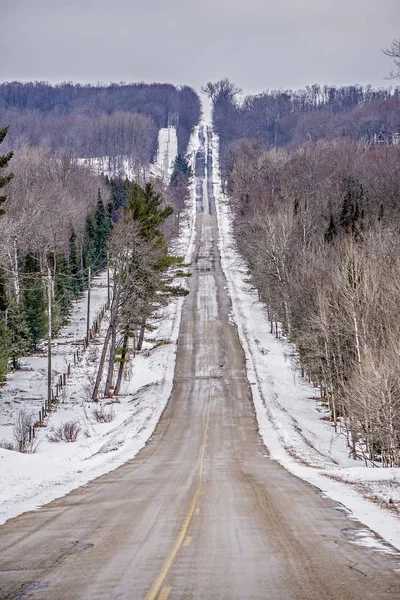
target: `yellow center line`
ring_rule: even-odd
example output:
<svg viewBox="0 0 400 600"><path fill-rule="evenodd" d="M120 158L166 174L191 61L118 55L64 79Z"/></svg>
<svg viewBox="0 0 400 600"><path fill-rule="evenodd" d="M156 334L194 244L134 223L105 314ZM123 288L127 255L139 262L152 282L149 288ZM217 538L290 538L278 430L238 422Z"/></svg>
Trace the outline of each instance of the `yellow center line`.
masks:
<svg viewBox="0 0 400 600"><path fill-rule="evenodd" d="M207 410L206 423L200 455L200 465L198 483L195 493L190 504L189 509L181 527L180 531L176 540L161 570L149 591L145 596L145 600L155 600L160 589L172 565L175 558L183 543L199 497L202 487L206 444L210 421L211 401L211 389L208 396L208 406ZM158 599L161 600L161 595L162 591Z"/></svg>
<svg viewBox="0 0 400 600"><path fill-rule="evenodd" d="M159 600L167 600L168 597L171 590L171 586L167 585L168 586L164 586L159 596Z"/></svg>

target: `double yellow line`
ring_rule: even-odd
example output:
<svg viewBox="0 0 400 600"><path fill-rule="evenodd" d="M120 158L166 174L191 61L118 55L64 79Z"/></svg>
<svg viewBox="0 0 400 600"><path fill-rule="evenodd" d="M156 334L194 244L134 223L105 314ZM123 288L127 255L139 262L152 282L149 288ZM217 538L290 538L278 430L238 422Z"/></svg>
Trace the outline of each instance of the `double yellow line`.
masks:
<svg viewBox="0 0 400 600"><path fill-rule="evenodd" d="M206 422L200 454L200 464L197 488L191 502L187 513L175 542L160 572L154 582L151 588L145 597L145 600L155 600L166 577L185 539L189 525L193 516L200 493L202 488L205 456L206 447L210 421L211 403L211 388L208 393ZM163 600L160 595L158 600Z"/></svg>

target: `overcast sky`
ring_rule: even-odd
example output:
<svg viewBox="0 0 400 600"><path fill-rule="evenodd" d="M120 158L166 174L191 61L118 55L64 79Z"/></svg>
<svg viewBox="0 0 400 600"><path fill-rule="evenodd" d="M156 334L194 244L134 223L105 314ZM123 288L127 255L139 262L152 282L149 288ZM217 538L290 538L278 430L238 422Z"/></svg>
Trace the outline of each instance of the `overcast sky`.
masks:
<svg viewBox="0 0 400 600"><path fill-rule="evenodd" d="M273 88L297 88L311 83L330 84L370 83L376 86L388 85L384 78L392 66L391 60L382 54L381 49L400 36L400 0L113 0L0 0L0 80L33 80L94 82L127 81L165 81L177 84L187 84L198 88L208 81L228 77L250 94Z"/></svg>

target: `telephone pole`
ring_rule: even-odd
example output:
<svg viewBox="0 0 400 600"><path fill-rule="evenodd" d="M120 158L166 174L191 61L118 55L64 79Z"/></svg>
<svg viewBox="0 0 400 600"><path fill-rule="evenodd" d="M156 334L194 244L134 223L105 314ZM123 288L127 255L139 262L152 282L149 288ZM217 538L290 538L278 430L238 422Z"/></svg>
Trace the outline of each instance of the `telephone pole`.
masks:
<svg viewBox="0 0 400 600"><path fill-rule="evenodd" d="M107 307L109 310L110 306L111 299L110 294L110 266L109 255L109 251L107 251Z"/></svg>
<svg viewBox="0 0 400 600"><path fill-rule="evenodd" d="M87 310L87 326L86 333L87 343L89 343L90 320L90 311L91 291L91 267L89 267L88 270L88 289Z"/></svg>
<svg viewBox="0 0 400 600"><path fill-rule="evenodd" d="M47 287L48 305L48 391L47 395L48 399L48 406L50 405L52 398L52 357L51 352L52 330L52 277L51 270L52 269L48 268L48 283Z"/></svg>

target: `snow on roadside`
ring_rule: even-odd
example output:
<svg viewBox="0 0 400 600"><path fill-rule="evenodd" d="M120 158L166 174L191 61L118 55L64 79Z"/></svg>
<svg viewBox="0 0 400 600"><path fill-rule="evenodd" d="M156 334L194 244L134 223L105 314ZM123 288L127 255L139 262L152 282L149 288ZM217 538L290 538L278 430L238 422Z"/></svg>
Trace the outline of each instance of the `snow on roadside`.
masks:
<svg viewBox="0 0 400 600"><path fill-rule="evenodd" d="M325 494L351 511L353 517L366 525L400 550L400 519L396 510L389 510L388 505L400 511L400 470L363 467L349 458L345 436L336 434L330 423L323 419L327 409L315 399L317 391L300 377L293 364L294 347L282 340L277 340L271 332L265 306L259 302L257 293L249 282L248 268L235 243L232 225L232 212L223 194L218 170L219 160L218 138L214 135L213 147L214 181L215 200L220 234L219 245L223 270L225 274L232 303L232 318L237 326L240 339L245 352L247 374L251 387L260 433L271 457L279 462L289 471L319 488ZM356 543L379 545L379 541L366 535Z"/></svg>
<svg viewBox="0 0 400 600"><path fill-rule="evenodd" d="M93 412L99 405L89 401L106 324L104 324L97 342L90 345L79 364L73 368L62 398L46 421L46 426L38 431L38 446L35 453L25 454L0 448L0 524L28 510L32 510L59 497L132 459L152 435L172 390L179 330L184 299L176 298L157 317L154 322L156 329L147 336L144 351L131 360L122 388L122 396L114 403L100 402L106 411L114 411L115 417L111 423L97 423ZM34 356L24 359L24 369L10 376L0 392L0 438L10 438L16 408L26 407L39 411L46 393L46 355L39 357ZM54 364L55 370L62 367L63 372L75 347L74 343L85 336L86 295L74 305L69 324L60 332ZM187 207L181 218L179 236L172 249L175 254L184 257L185 264L191 262L195 242L196 228L195 184L193 180ZM81 429L75 443L53 443L47 437L62 423L69 420L77 420ZM97 280L92 293L93 305L92 314L105 303L108 294L104 275ZM196 151L198 143L198 127L191 137L188 152L189 158ZM187 285L187 279L176 280L182 285Z"/></svg>

